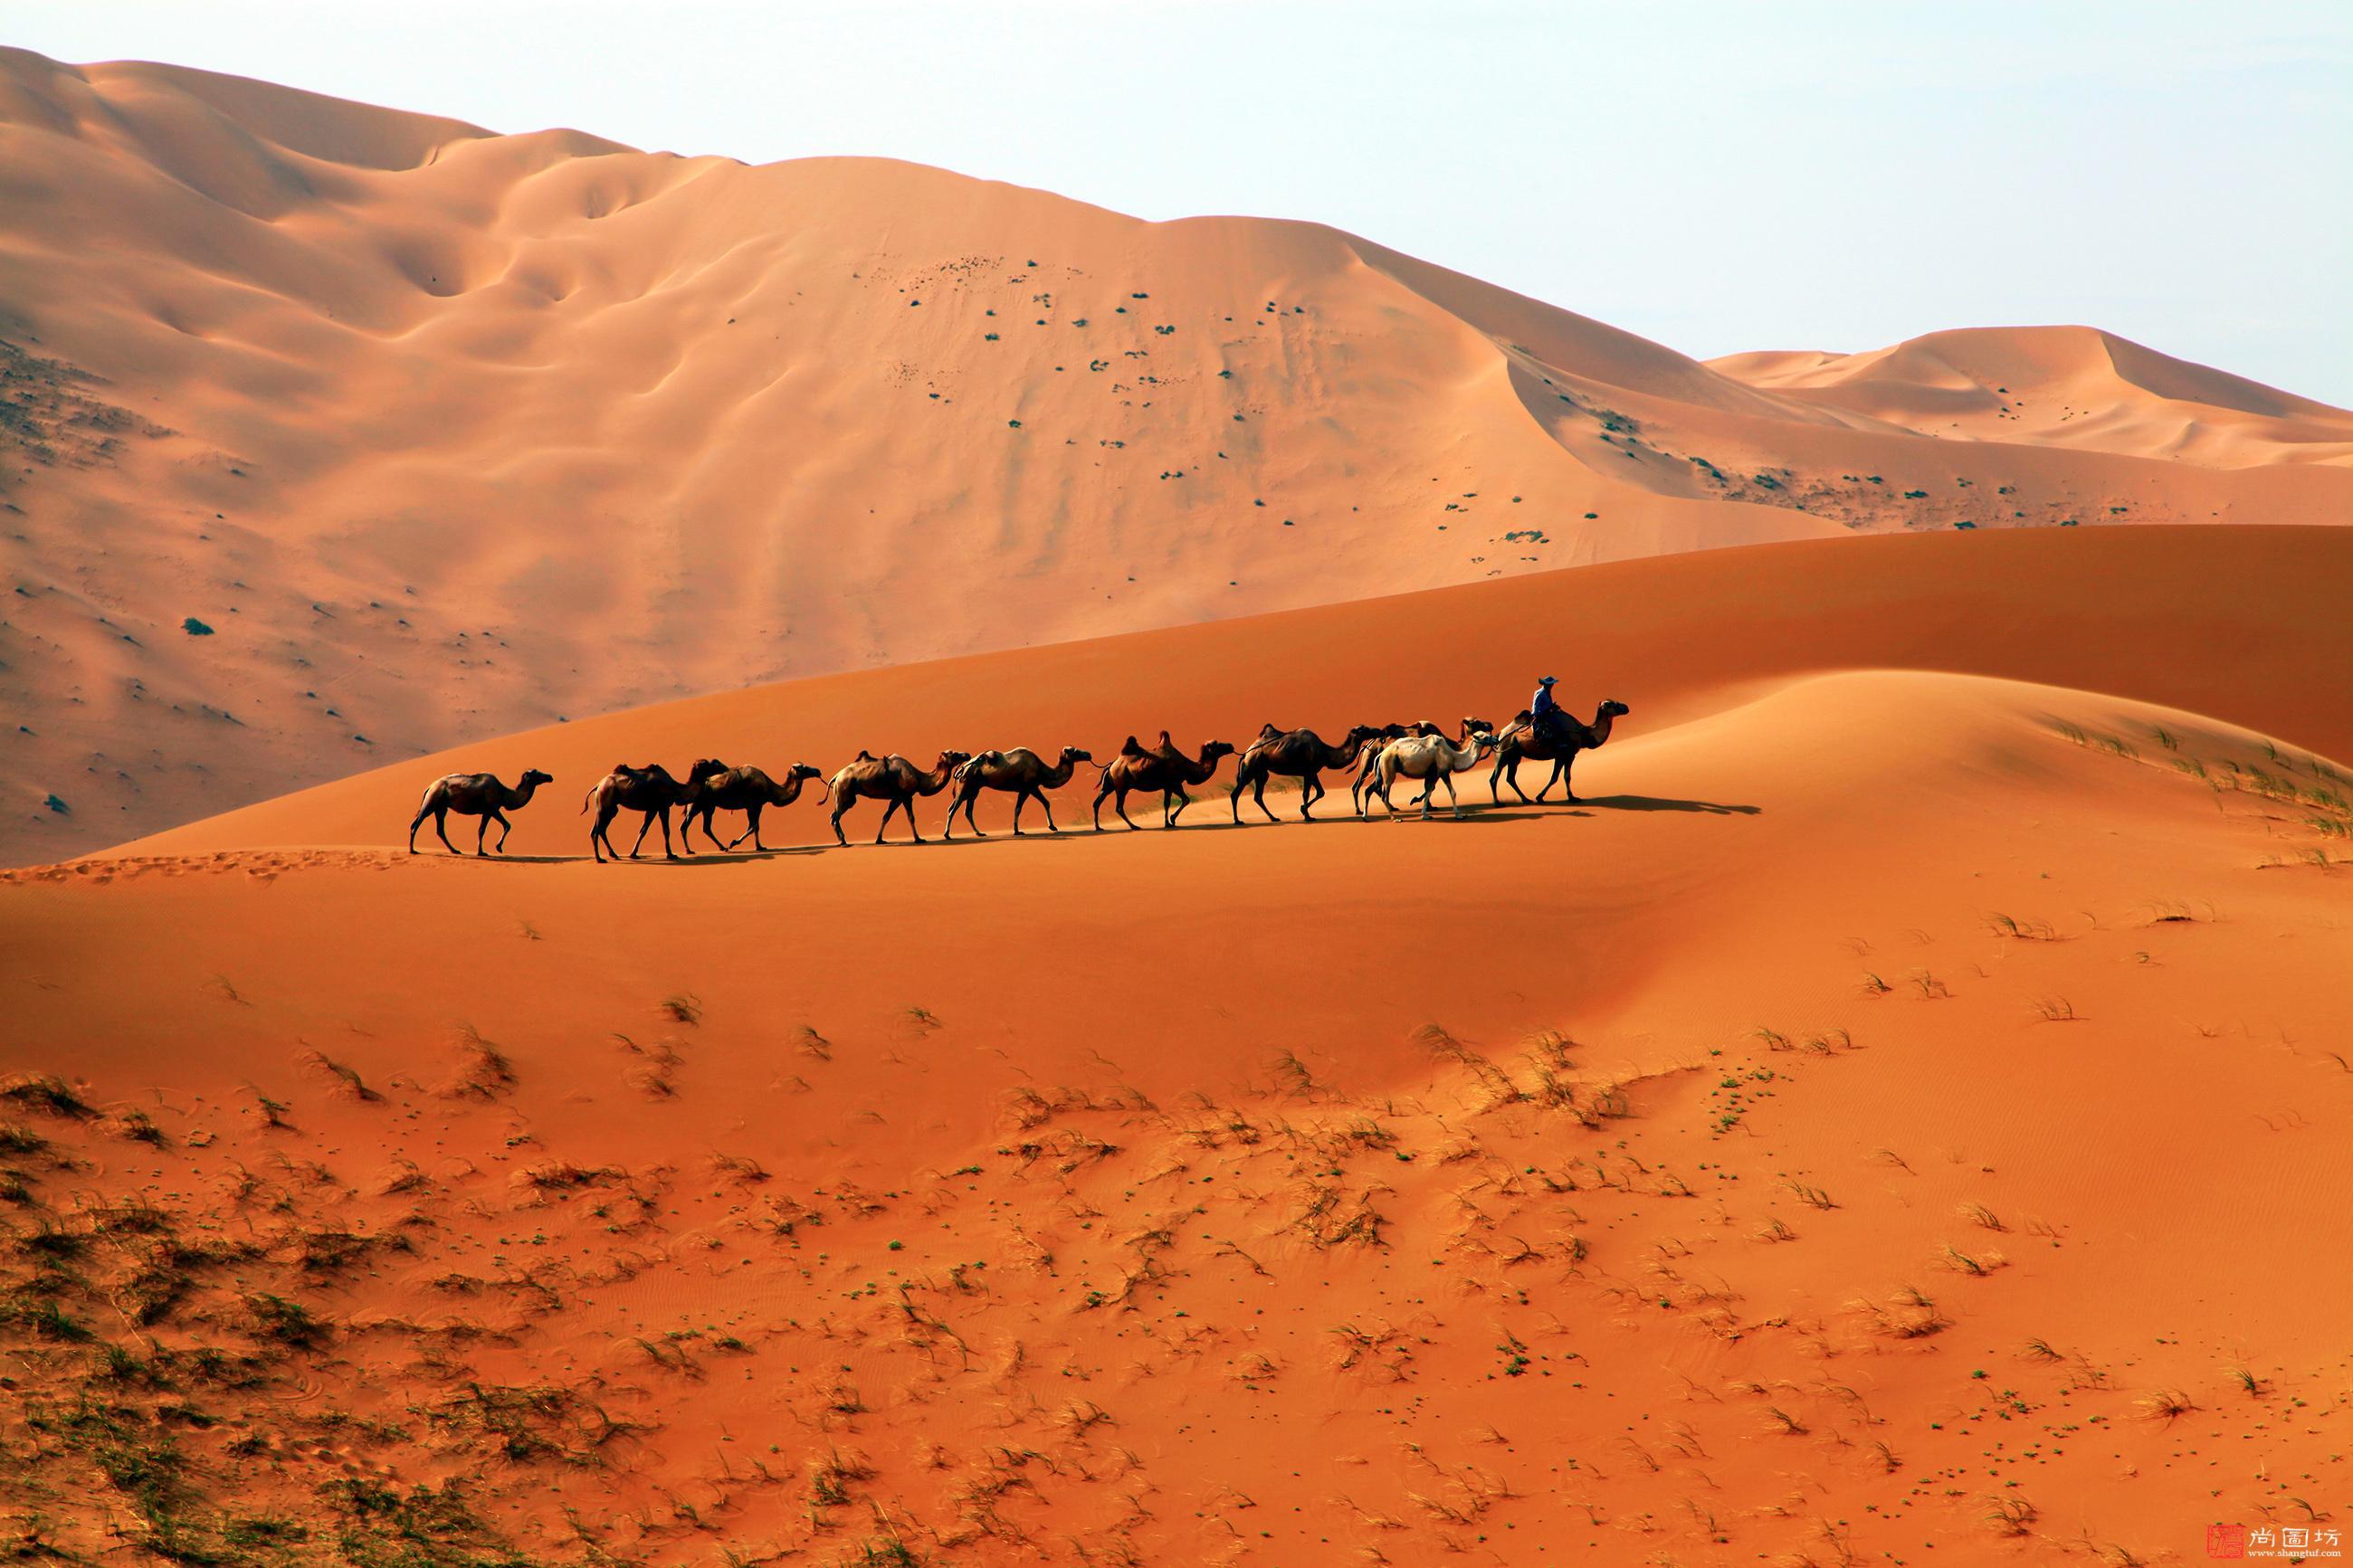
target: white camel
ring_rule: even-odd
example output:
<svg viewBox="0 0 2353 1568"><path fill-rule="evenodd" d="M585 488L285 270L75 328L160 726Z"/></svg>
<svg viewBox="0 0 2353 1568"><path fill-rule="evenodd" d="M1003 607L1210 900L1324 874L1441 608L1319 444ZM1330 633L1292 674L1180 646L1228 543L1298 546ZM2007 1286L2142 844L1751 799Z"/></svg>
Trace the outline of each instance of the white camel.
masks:
<svg viewBox="0 0 2353 1568"><path fill-rule="evenodd" d="M1462 812L1451 781L1452 774L1473 768L1494 743L1493 732L1466 720L1462 740L1457 744L1438 734L1408 736L1387 743L1377 756L1372 777L1366 784L1366 799L1377 796L1396 820L1390 790L1398 776L1425 781L1419 801L1421 817L1427 820L1434 792L1441 781L1446 784L1454 816Z"/></svg>

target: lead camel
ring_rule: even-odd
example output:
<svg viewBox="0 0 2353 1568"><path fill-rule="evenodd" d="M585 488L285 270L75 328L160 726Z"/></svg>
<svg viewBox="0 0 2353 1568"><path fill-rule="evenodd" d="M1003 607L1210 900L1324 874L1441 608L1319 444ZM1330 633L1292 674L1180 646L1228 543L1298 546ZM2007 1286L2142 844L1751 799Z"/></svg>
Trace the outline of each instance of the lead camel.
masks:
<svg viewBox="0 0 2353 1568"><path fill-rule="evenodd" d="M1590 726L1565 714L1561 715L1567 740L1558 745L1535 729L1529 713L1524 710L1497 740L1490 779L1491 802L1499 800L1497 779L1509 784L1523 803L1531 803L1516 781L1516 769L1521 761L1551 762L1553 770L1533 803L1541 805L1555 782L1563 785L1567 804L1578 802L1569 780L1574 759L1580 752L1599 747L1609 740L1616 719L1631 711L1625 703L1612 700L1602 701Z"/></svg>

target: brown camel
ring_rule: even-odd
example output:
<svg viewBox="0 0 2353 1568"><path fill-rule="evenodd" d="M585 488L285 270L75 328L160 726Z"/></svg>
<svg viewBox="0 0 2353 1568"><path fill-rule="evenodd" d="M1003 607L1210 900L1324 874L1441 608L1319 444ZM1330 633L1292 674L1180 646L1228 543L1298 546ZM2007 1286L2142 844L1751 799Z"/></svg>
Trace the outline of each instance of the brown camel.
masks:
<svg viewBox="0 0 2353 1568"><path fill-rule="evenodd" d="M1100 808L1104 798L1115 796L1115 814L1132 829L1136 826L1124 812L1124 801L1130 793L1161 791L1164 796L1164 827L1173 827L1190 800L1185 786L1205 783L1215 773L1220 759L1234 752L1235 747L1219 740L1205 742L1198 759L1187 759L1172 745L1168 731L1162 731L1159 746L1147 751L1130 734L1119 753L1104 769L1093 804L1094 830L1101 831Z"/></svg>
<svg viewBox="0 0 2353 1568"><path fill-rule="evenodd" d="M1271 724L1262 727L1260 738L1238 759L1235 783L1229 795L1233 821L1239 826L1239 798L1244 788L1250 788L1256 805L1270 823L1277 819L1264 803L1263 792L1268 777L1278 774L1301 778L1301 813L1303 820L1312 820L1312 805L1326 793L1320 780L1321 771L1348 767L1356 763L1369 741L1395 738L1407 732L1404 725L1374 726L1359 724L1351 728L1338 745L1326 743L1311 729L1278 732Z"/></svg>
<svg viewBox="0 0 2353 1568"><path fill-rule="evenodd" d="M677 806L690 806L699 799L708 778L726 771L726 764L715 759L700 759L692 765L688 781L682 784L658 763L641 769L620 763L594 785L584 799L583 813L594 805L597 813L591 833L592 850L601 865L608 849L618 858L608 837L609 825L619 809L633 809L643 814L639 833L628 858L638 858L646 835L658 817L664 834L664 858L679 859L671 847L670 811Z"/></svg>
<svg viewBox="0 0 2353 1568"><path fill-rule="evenodd" d="M1384 747L1369 747L1361 759L1356 775L1352 784L1352 804L1360 817L1366 815L1364 801L1365 793L1373 781L1377 771L1379 753ZM1425 720L1399 728L1398 737L1440 737L1445 734L1443 728L1432 721ZM1487 721L1474 717L1465 717L1461 721L1461 735L1466 739L1474 732L1492 731L1494 727Z"/></svg>
<svg viewBox="0 0 2353 1568"><path fill-rule="evenodd" d="M1055 764L1049 766L1038 753L1027 748L984 752L957 767L955 776L955 789L943 832L944 838L951 838L954 820L960 809L976 837L986 837L973 819L973 803L982 789L1016 793L1012 833L1023 837L1019 823L1022 807L1029 798L1036 798L1046 814L1050 833L1058 832L1045 792L1067 784L1077 763L1092 761L1089 751L1065 746Z"/></svg>
<svg viewBox="0 0 2353 1568"><path fill-rule="evenodd" d="M415 835L427 816L433 816L437 835L453 855L459 853L446 837L446 816L450 813L479 817L477 856L481 858L488 825L495 819L502 828L500 843L490 852L501 853L511 824L503 812L521 808L530 803L539 784L554 782L552 774L536 769L527 770L512 789L490 773L451 773L428 785L409 831L409 853L416 854Z"/></svg>
<svg viewBox="0 0 2353 1568"><path fill-rule="evenodd" d="M1497 737L1494 766L1490 775L1491 801L1499 800L1497 778L1510 784L1524 804L1530 801L1516 781L1516 767L1522 760L1552 763L1552 772L1533 803L1541 804L1555 782L1564 786L1566 804L1578 802L1569 778L1575 756L1582 751L1599 747L1609 739L1615 718L1630 713L1627 704L1612 700L1600 703L1591 726L1587 725L1564 713L1561 720L1567 742L1556 749L1552 738L1538 734L1526 710L1517 714L1511 727Z"/></svg>
<svg viewBox="0 0 2353 1568"><path fill-rule="evenodd" d="M893 813L905 811L913 842L922 843L912 805L913 798L936 795L947 785L956 766L969 760L970 753L955 750L944 750L933 770L920 770L905 758L895 754L878 759L861 749L857 760L838 771L828 785L834 801L830 822L839 844L848 847L840 825L844 814L860 797L883 800L887 806L874 843L881 844Z"/></svg>
<svg viewBox="0 0 2353 1568"><path fill-rule="evenodd" d="M742 766L713 774L704 782L701 795L685 809L681 834L681 842L691 849L691 837L699 817L705 837L723 849L732 850L748 837L757 851L765 851L759 837L761 815L767 806L788 806L798 797L807 781L824 777L820 769L807 763L795 763L781 784L755 766ZM743 810L748 817L748 831L722 846L712 830L713 816L718 809Z"/></svg>

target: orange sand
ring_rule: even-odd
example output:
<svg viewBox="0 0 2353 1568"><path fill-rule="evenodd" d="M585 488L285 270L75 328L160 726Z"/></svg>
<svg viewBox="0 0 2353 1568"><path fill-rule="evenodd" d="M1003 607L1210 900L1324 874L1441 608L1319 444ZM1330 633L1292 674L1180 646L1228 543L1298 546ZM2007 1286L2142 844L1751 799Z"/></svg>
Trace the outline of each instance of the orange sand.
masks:
<svg viewBox="0 0 2353 1568"><path fill-rule="evenodd" d="M179 1446L195 1536L217 1530L215 1499L363 1534L424 1483L540 1562L1092 1563L1991 1562L2197 1560L2206 1522L2342 1519L2348 1498L2341 1177L2353 1116L2345 782L2308 748L2348 752L2342 616L2343 533L2155 530L1848 542L1679 558L705 698L491 743L468 759L550 766L560 782L516 826L513 864L391 852L427 765L366 775L0 885L7 1068L61 1074L97 1118L7 1112L50 1147L16 1153L9 1302L43 1281L73 1322L164 1370L163 1384L106 1380L100 1352L22 1316L0 1322L23 1401L0 1430L16 1453L78 1397ZM622 758L839 761L845 745L1115 743L1120 731L1507 710L1539 663L1635 710L1577 773L1587 805L1410 824L1225 828L1215 788L1179 830L600 868L580 860L585 774ZM72 1428L15 1489L45 1486L49 1537L78 1551L143 1528ZM185 1286L140 1329L140 1263L162 1257ZM772 842L817 837L823 812L808 801L770 819Z"/></svg>

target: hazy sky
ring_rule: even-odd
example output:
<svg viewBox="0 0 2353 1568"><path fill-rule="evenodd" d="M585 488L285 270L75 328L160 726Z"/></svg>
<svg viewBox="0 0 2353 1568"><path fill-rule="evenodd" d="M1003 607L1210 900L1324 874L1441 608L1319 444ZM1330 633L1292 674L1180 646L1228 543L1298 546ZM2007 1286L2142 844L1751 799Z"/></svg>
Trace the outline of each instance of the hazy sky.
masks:
<svg viewBox="0 0 2353 1568"><path fill-rule="evenodd" d="M762 161L834 153L888 154L1050 189L1153 218L1228 211L1322 220L1704 356L1755 348L1867 348L1947 326L2081 321L2342 405L2353 394L2353 5L2329 3L1767 4L1569 4L1012 0L994 5L405 0L399 6L212 0L62 0L0 8L0 39L74 62L139 57L232 72L518 131L568 124L640 146Z"/></svg>

